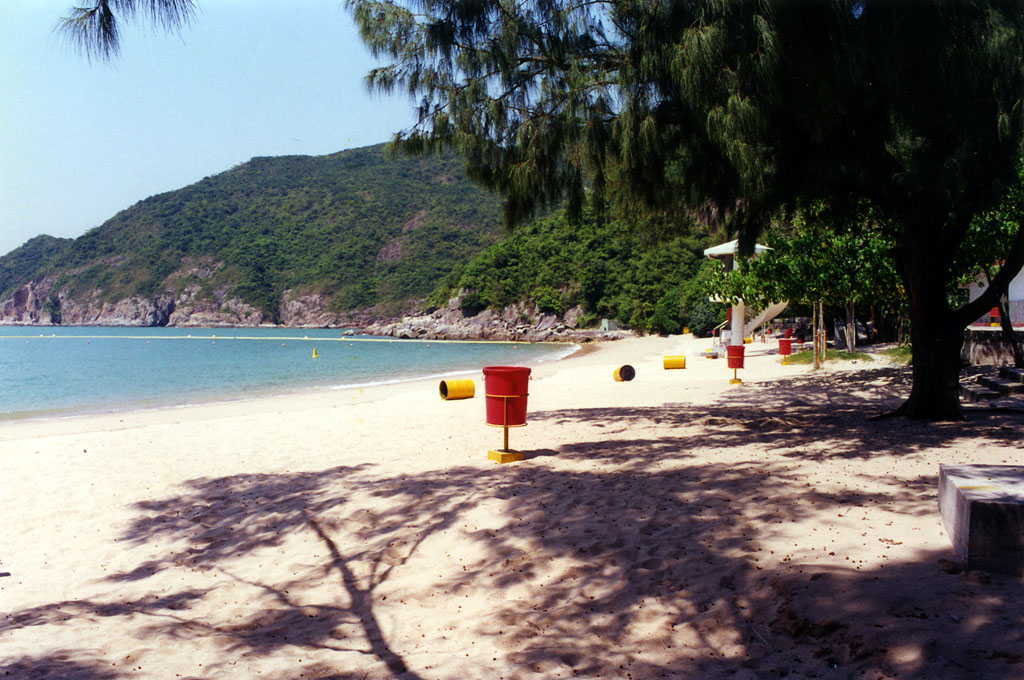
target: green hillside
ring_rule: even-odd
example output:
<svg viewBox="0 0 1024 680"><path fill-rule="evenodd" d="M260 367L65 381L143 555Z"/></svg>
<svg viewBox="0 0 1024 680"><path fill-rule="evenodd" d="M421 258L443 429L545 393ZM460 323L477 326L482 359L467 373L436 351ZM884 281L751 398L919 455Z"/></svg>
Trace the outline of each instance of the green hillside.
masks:
<svg viewBox="0 0 1024 680"><path fill-rule="evenodd" d="M458 291L464 291L463 311L470 314L487 307L501 308L519 301L534 301L540 312L560 314L577 304L583 309L582 326L592 326L601 318L615 319L633 329L661 333L680 333L685 326L706 334L724 317L724 306L709 303L700 285L712 263L704 258L702 250L712 244L707 230L690 223L683 230L674 225L659 225L651 222L599 221L586 214L579 223L572 223L561 213L516 229L510 236L454 270L430 296L429 301L438 306Z"/></svg>
<svg viewBox="0 0 1024 680"><path fill-rule="evenodd" d="M338 315L372 309L371 317L400 315L418 298L439 307L461 292L464 312L471 315L486 307L501 309L512 303L533 303L539 312L560 314L579 305L583 327L608 317L637 330L675 333L687 326L708 331L721 317L721 305L710 305L700 290L704 247L710 244L708 231L695 224L599 221L588 215L575 224L559 212L506 234L500 223L500 199L469 184L456 157L392 158L381 145L320 157L258 158L187 187L145 199L76 239L35 238L0 259L0 303L8 299L9 322L93 323L172 323L167 311L179 306L215 315L240 300L263 312L263 320L279 322L288 300L308 295L319 308ZM148 301L103 316L105 307L128 299ZM166 313L141 320L132 313L150 303ZM35 282L33 291L11 298L14 291ZM326 317L319 317L315 308L305 322ZM34 303L35 317L23 310Z"/></svg>
<svg viewBox="0 0 1024 680"><path fill-rule="evenodd" d="M321 157L258 158L184 188L145 199L73 241L39 237L0 259L0 296L6 298L16 287L46 275L58 277L54 292L78 300L97 292L103 302L176 293L186 286L198 286L209 298L215 289L255 306L276 321L284 290L324 294L332 311L374 307L395 311L412 298L423 297L456 265L501 239L500 200L468 183L457 158L392 158L380 144ZM212 275L189 273L199 263L219 263Z"/></svg>
<svg viewBox="0 0 1024 680"><path fill-rule="evenodd" d="M45 235L41 235L33 238L15 250L0 258L0 290L5 292L4 296L15 288L23 284L34 273L45 270L50 263L58 260L73 245L73 240L57 238Z"/></svg>

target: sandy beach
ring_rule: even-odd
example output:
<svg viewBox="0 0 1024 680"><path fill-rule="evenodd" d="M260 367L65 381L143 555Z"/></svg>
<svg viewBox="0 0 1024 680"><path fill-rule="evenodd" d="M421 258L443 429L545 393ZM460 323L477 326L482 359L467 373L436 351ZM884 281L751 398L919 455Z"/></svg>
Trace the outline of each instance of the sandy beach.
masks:
<svg viewBox="0 0 1024 680"><path fill-rule="evenodd" d="M15 678L333 678L337 679L598 678L1024 678L1024 580L958 568L935 503L939 463L1021 464L1024 415L972 409L966 423L930 424L868 418L899 404L909 391L909 372L884 361L830 364L823 370L781 365L773 344L752 344L737 387L724 361L699 357L709 340L650 337L615 341L562 361L533 367L527 426L510 431L510 445L526 454L525 461L499 466L486 456L501 445L502 430L486 426L482 374L473 400L441 401L435 381L164 410L3 424L0 434L0 676ZM686 370L663 370L663 355L686 354ZM614 382L613 370L626 363L637 369L631 382Z"/></svg>

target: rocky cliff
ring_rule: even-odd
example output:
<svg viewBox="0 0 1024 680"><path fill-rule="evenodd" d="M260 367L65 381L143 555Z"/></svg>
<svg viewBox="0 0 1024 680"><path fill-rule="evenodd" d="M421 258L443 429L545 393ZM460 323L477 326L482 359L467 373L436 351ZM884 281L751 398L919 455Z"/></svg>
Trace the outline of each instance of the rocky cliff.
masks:
<svg viewBox="0 0 1024 680"><path fill-rule="evenodd" d="M50 325L222 327L250 327L272 323L266 314L237 298L228 296L228 286L213 287L208 284L222 265L218 262L190 263L167 278L162 292L151 297L133 296L113 301L106 299L100 289L77 295L51 275L22 285L8 298L0 303L0 325ZM329 300L322 294L287 290L283 296L279 311L280 325L291 327L355 327L368 334L387 337L437 339L479 339L529 341L588 341L596 339L611 339L620 335L577 329L580 308L571 309L561 319L554 314L539 314L534 305L511 305L500 313L489 309L470 316L463 312L460 297L453 298L445 309L415 312L399 319L385 317L370 309L340 314L328 308Z"/></svg>
<svg viewBox="0 0 1024 680"><path fill-rule="evenodd" d="M197 299L198 286L186 286L176 293L164 292L150 298L134 296L115 301L104 300L100 289L85 295L75 295L57 286L53 277L46 277L22 286L0 304L0 325L177 326L254 326L265 322L264 314L236 298L220 299Z"/></svg>
<svg viewBox="0 0 1024 680"><path fill-rule="evenodd" d="M53 277L45 277L20 287L0 305L0 325L50 325L222 327L250 327L272 323L265 314L237 298L227 296L227 287L211 288L198 283L190 283L167 289L151 298L133 296L115 301L104 300L99 289L82 296L73 294ZM322 294L286 292L280 306L280 325L290 327L347 327L360 329L363 333L385 337L435 339L478 339L532 342L586 342L624 337L625 332L602 332L577 328L581 311L578 307L568 310L563 317L540 313L533 304L510 305L500 312L488 309L472 315L463 312L461 296L451 299L446 308L414 312L399 319L384 317L371 309L339 314L328 309L328 300ZM209 279L220 265L207 263L205 267L193 266L167 277L169 285L185 279Z"/></svg>
<svg viewBox="0 0 1024 680"><path fill-rule="evenodd" d="M576 326L582 311L578 306L568 310L562 318L552 314L540 314L532 303L510 305L501 312L489 309L473 315L466 315L461 309L462 296L450 299L447 307L405 317L397 321L386 321L369 324L363 331L368 334L386 337L459 340L476 339L530 342L588 342L619 339L629 334L623 331L607 332L581 329Z"/></svg>
<svg viewBox="0 0 1024 680"><path fill-rule="evenodd" d="M0 325L43 325L252 327L272 322L264 312L229 294L230 286L214 283L223 263L211 260L184 262L182 267L164 279L161 292L149 297L135 295L115 300L101 288L77 292L54 276L45 276L20 286L6 300L0 301ZM371 312L364 311L340 314L329 311L327 297L317 294L298 294L286 289L280 307L281 325L301 327L330 327L367 324L380 318Z"/></svg>

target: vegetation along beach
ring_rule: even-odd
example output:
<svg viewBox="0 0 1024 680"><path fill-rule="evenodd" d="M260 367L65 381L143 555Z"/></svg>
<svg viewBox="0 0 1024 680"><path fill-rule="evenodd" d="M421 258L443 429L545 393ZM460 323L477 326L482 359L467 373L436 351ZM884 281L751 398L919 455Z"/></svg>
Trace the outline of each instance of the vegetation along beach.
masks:
<svg viewBox="0 0 1024 680"><path fill-rule="evenodd" d="M6 75L0 196L0 678L122 680L126 678L401 680L681 679L1020 680L1024 665L1024 0L678 0L470 0L346 0L340 3L217 3L204 0L84 0L66 9L12 0L0 25L0 67Z"/></svg>

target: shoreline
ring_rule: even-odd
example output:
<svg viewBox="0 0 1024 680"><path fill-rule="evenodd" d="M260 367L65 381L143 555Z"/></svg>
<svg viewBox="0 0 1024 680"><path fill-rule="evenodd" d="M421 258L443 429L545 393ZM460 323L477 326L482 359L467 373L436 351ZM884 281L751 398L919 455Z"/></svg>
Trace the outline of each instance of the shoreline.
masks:
<svg viewBox="0 0 1024 680"><path fill-rule="evenodd" d="M168 403L143 406L136 404L92 410L63 410L43 415L18 413L0 416L0 441L16 437L14 430L23 425L30 430L29 437L40 433L95 427L108 428L115 419L119 426L127 421L158 422L178 421L182 418L195 417L206 418L217 417L220 410L227 414L244 412L249 408L264 412L286 409L292 404L317 404L330 402L332 395L356 392L370 399L381 399L406 389L421 392L432 386L436 394L438 381L448 377L463 377L480 374L480 369L460 369L442 373L406 378L398 378L362 384L309 387L301 387L286 391L274 390L249 396L241 395L234 392L206 400L178 404ZM585 344L563 343L532 343L537 344L567 345L574 348L564 356L522 364L533 368L560 363L598 352L603 341ZM476 341L442 341L507 344L531 344L480 340ZM415 341L381 338L386 342L440 342L436 341Z"/></svg>
<svg viewBox="0 0 1024 680"><path fill-rule="evenodd" d="M376 380L345 383L327 381L317 384L263 387L246 394L247 390L236 388L206 388L204 396L197 399L193 395L173 394L147 397L141 400L110 401L100 405L86 405L14 411L0 414L0 430L11 424L30 421L52 422L67 419L112 416L128 413L188 409L188 408L283 397L309 395L356 389L372 388L442 379L447 376L471 375L479 369L460 368L450 371L433 372L423 375L384 377ZM524 342L481 340L408 340L380 337L303 337L287 336L257 337L246 335L211 334L143 335L136 336L95 334L31 335L3 336L0 331L0 339L89 340L95 339L165 341L240 341L263 340L326 344L331 343L419 343L428 347L432 344L531 345L557 347L564 346L564 356L555 354L551 357L537 361L528 361L527 365L563 360L580 352L584 344L564 342ZM204 331L221 329L200 329Z"/></svg>
<svg viewBox="0 0 1024 680"><path fill-rule="evenodd" d="M741 385L730 385L725 361L700 358L706 339L646 337L625 339L530 368L527 426L512 430L509 442L526 460L501 466L486 456L502 442L501 430L486 425L483 388L471 399L442 401L432 381L0 428L0 495L5 501L5 539L0 550L0 670L27 680L58 677L145 678L359 677L374 680L608 677L704 679L774 677L936 678L965 667L978 677L1019 678L1024 614L1020 578L959 570L935 504L939 463L1020 464L1023 415L976 410L967 424L868 420L906 398L910 371L881 362L827 365L825 370L781 365L773 343L749 345ZM636 368L634 381L615 382L612 372L626 363ZM683 370L664 370L662 356L687 355Z"/></svg>

